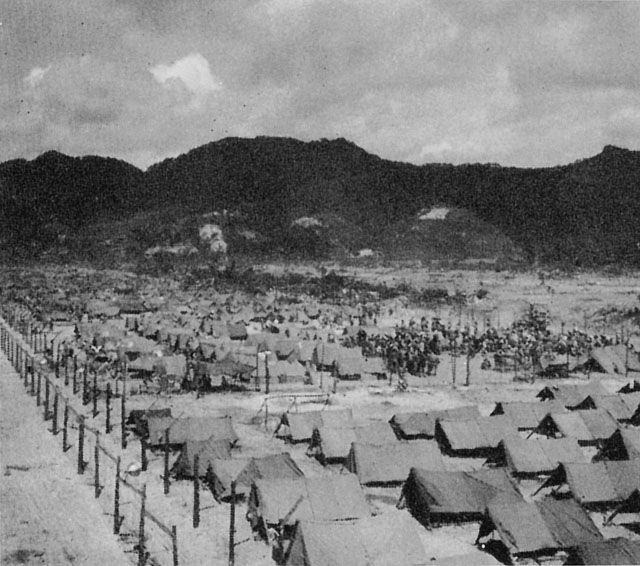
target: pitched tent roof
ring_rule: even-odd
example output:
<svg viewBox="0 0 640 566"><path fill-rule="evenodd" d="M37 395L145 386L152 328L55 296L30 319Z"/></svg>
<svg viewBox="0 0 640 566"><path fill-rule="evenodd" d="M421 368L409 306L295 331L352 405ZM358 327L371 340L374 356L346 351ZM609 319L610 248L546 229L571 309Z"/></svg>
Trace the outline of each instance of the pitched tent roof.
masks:
<svg viewBox="0 0 640 566"><path fill-rule="evenodd" d="M600 450L594 458L595 461L602 460L627 460L640 458L640 429L622 428L614 432L610 438L605 440Z"/></svg>
<svg viewBox="0 0 640 566"><path fill-rule="evenodd" d="M498 402L490 416L506 415L519 430L526 430L535 429L541 420L550 412L563 412L567 410L560 401L551 400L544 402Z"/></svg>
<svg viewBox="0 0 640 566"><path fill-rule="evenodd" d="M413 515L426 526L434 522L456 521L461 519L472 520L480 520L488 503L497 498L512 498L521 499L520 493L504 468L484 469L472 472L455 472L435 471L412 468L403 488L402 498Z"/></svg>
<svg viewBox="0 0 640 566"><path fill-rule="evenodd" d="M148 444L153 447L163 445L165 441L165 431L169 430L169 444L174 445L180 445L190 440L207 440L211 439L224 440L229 440L232 445L237 441L238 437L233 427L231 416L223 417L185 417L181 418L159 417L149 417L148 422L149 437Z"/></svg>
<svg viewBox="0 0 640 566"><path fill-rule="evenodd" d="M544 485L559 485L566 483L574 498L582 505L597 506L608 505L623 501L635 490L640 488L640 459L635 460L594 462L581 464L577 463L568 463L560 464Z"/></svg>
<svg viewBox="0 0 640 566"><path fill-rule="evenodd" d="M231 482L236 481L236 494L242 496L248 495L252 484L255 480L276 480L295 479L305 476L288 452L252 458L230 459L217 459L212 462L209 478L212 490L216 499L222 499L231 496Z"/></svg>
<svg viewBox="0 0 640 566"><path fill-rule="evenodd" d="M276 430L276 435L287 438L292 442L296 442L307 441L311 439L314 429L323 427L344 428L349 428L353 427L353 417L351 409L345 408L345 409L297 412L287 412L282 415L281 420Z"/></svg>
<svg viewBox="0 0 640 566"><path fill-rule="evenodd" d="M209 467L214 460L231 459L231 446L229 440L225 439L210 439L202 441L188 441L183 444L178 458L175 462L172 471L179 477L194 477L194 459L197 454L199 459L198 470L199 477L205 477Z"/></svg>
<svg viewBox="0 0 640 566"><path fill-rule="evenodd" d="M592 381L584 384L562 384L547 386L542 389L536 396L542 400L555 399L561 402L567 407L576 406L585 399L588 395L607 395L608 393L598 381Z"/></svg>
<svg viewBox="0 0 640 566"><path fill-rule="evenodd" d="M452 420L466 420L478 418L481 416L476 405L451 408L444 410L425 412L399 413L393 416L390 423L399 437L407 439L424 438L433 438L435 435L435 426L437 419Z"/></svg>
<svg viewBox="0 0 640 566"><path fill-rule="evenodd" d="M363 492L354 474L342 474L333 476L282 480L256 480L253 484L249 500L249 508L255 517L264 519L267 524L277 524L288 516L287 524L293 524L298 520L314 520L333 521L368 517L371 513ZM304 498L292 514L290 514L300 497Z"/></svg>
<svg viewBox="0 0 640 566"><path fill-rule="evenodd" d="M323 461L342 460L347 459L353 442L380 445L394 443L398 441L388 422L371 422L366 425L352 428L346 428L322 427L315 430L310 445L310 450L315 452Z"/></svg>
<svg viewBox="0 0 640 566"><path fill-rule="evenodd" d="M593 445L610 437L619 426L615 419L607 411L595 410L584 410L565 413L553 413L546 416L535 430L548 436L559 433L563 436L576 439L580 445Z"/></svg>
<svg viewBox="0 0 640 566"><path fill-rule="evenodd" d="M352 444L347 461L347 468L352 472L356 473L361 484L383 484L400 483L406 480L411 468L415 467L437 471L445 471L444 461L437 445L434 441L420 440L407 443L398 442L382 445L363 444L356 442Z"/></svg>
<svg viewBox="0 0 640 566"><path fill-rule="evenodd" d="M327 523L302 521L297 524L295 533L285 560L286 566L336 566L340 565L359 566L419 566L428 564L429 560L421 541L415 521L408 514L397 511L392 511L380 515L351 522Z"/></svg>
<svg viewBox="0 0 640 566"><path fill-rule="evenodd" d="M640 564L640 541L636 540L634 541L619 537L605 540L584 542L570 550L566 565L623 565Z"/></svg>
<svg viewBox="0 0 640 566"><path fill-rule="evenodd" d="M510 471L516 475L526 475L551 474L557 467L560 462L574 462L583 463L588 461L576 439L571 438L549 439L544 438L538 439L509 438L503 441L502 447L506 464Z"/></svg>
<svg viewBox="0 0 640 566"><path fill-rule="evenodd" d="M512 555L526 555L551 554L557 551L573 547L585 541L597 541L602 539L601 533L584 510L572 499L557 500L552 497L530 503L523 501L492 502L487 506L486 517L480 527L479 538L495 531Z"/></svg>
<svg viewBox="0 0 640 566"><path fill-rule="evenodd" d="M171 407L155 408L150 407L149 409L134 409L129 412L126 425L134 425L134 429L137 434L142 437L146 437L148 434L148 419L151 417L158 417L171 418Z"/></svg>
<svg viewBox="0 0 640 566"><path fill-rule="evenodd" d="M620 421L630 421L633 417L640 407L640 392L633 393L601 396L597 395L590 395L581 403L575 409L599 409L607 411L616 419Z"/></svg>
<svg viewBox="0 0 640 566"><path fill-rule="evenodd" d="M506 415L501 415L490 417L481 417L476 419L460 421L438 420L436 427L436 438L444 449L453 453L483 453L497 449L501 441L508 437L518 436L516 427Z"/></svg>

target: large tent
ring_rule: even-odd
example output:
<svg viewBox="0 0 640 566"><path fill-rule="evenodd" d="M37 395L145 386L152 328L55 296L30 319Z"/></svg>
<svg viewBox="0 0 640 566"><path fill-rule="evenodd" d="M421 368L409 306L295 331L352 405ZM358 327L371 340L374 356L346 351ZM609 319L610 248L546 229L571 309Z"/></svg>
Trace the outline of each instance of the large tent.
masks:
<svg viewBox="0 0 640 566"><path fill-rule="evenodd" d="M615 419L606 411L594 409L568 412L569 413L553 413L544 417L536 429L537 433L553 438L562 437L574 438L581 446L598 445L608 438L618 429L619 425Z"/></svg>
<svg viewBox="0 0 640 566"><path fill-rule="evenodd" d="M422 468L427 470L442 471L446 470L444 461L437 445L434 441L420 440L408 442L395 442L383 445L353 443L347 459L347 468L356 474L362 485L398 485L405 481L412 467Z"/></svg>
<svg viewBox="0 0 640 566"><path fill-rule="evenodd" d="M189 417L177 418L152 416L148 418L149 435L146 443L151 447L162 446L166 441L166 435L168 431L168 442L170 446L181 445L188 441L207 440L211 439L222 440L227 440L233 445L237 442L238 438L232 424L231 416L215 417Z"/></svg>
<svg viewBox="0 0 640 566"><path fill-rule="evenodd" d="M328 410L297 412L286 412L282 416L275 433L279 437L284 438L293 443L309 441L311 439L314 429L318 429L323 427L342 428L351 428L354 426L352 413L351 409L338 409L336 410Z"/></svg>
<svg viewBox="0 0 640 566"><path fill-rule="evenodd" d="M478 418L481 416L476 405L471 405L442 410L425 412L399 413L393 416L390 422L398 437L407 440L413 440L421 438L426 439L432 439L435 435L435 428L437 419L450 420L468 420Z"/></svg>
<svg viewBox="0 0 640 566"><path fill-rule="evenodd" d="M219 500L227 498L231 495L231 484L234 480L236 484L235 490L238 496L244 497L249 493L252 483L257 480L280 480L295 479L305 476L288 452L260 457L224 459L216 459L211 462L211 469L208 475L208 481L214 496Z"/></svg>
<svg viewBox="0 0 640 566"><path fill-rule="evenodd" d="M471 472L454 472L436 471L412 468L403 488L401 500L418 520L427 526L438 523L481 520L487 505L496 498L512 498L521 499L520 493L504 468L489 468Z"/></svg>
<svg viewBox="0 0 640 566"><path fill-rule="evenodd" d="M436 426L436 438L444 453L457 456L493 457L497 455L500 442L507 438L514 437L519 437L516 427L506 415L489 417L482 417L471 420L458 421L438 420Z"/></svg>
<svg viewBox="0 0 640 566"><path fill-rule="evenodd" d="M479 529L478 541L494 532L500 541L504 544L511 556L518 557L548 555L577 546L582 543L602 540L602 535L588 515L577 502L571 499L557 500L552 497L533 502L526 502L522 500L496 501L488 504L485 517Z"/></svg>
<svg viewBox="0 0 640 566"><path fill-rule="evenodd" d="M556 400L568 407L573 407L579 404L589 395L607 395L608 391L597 381L593 381L583 384L560 384L547 386L538 392L537 396L541 401Z"/></svg>
<svg viewBox="0 0 640 566"><path fill-rule="evenodd" d="M632 393L600 396L596 395L590 395L581 402L575 409L583 410L594 409L599 409L609 412L614 418L620 422L630 422L633 418L640 408L640 392L634 392Z"/></svg>
<svg viewBox="0 0 640 566"><path fill-rule="evenodd" d="M562 412L567 410L560 401L551 400L544 402L497 402L490 416L504 415L508 417L518 430L531 430L536 428L542 419L550 412Z"/></svg>
<svg viewBox="0 0 640 566"><path fill-rule="evenodd" d="M572 438L548 439L544 438L536 439L509 438L503 441L501 446L503 451L504 462L514 476L534 476L544 474L551 474L561 462L578 463L584 463L588 461L583 451L576 440Z"/></svg>
<svg viewBox="0 0 640 566"><path fill-rule="evenodd" d="M195 457L198 456L198 473L199 477L203 477L207 475L208 470L214 461L231 458L231 446L228 439L212 439L197 441L188 441L183 444L179 455L173 466L172 470L175 475L180 478L189 478L194 476L194 467Z"/></svg>
<svg viewBox="0 0 640 566"><path fill-rule="evenodd" d="M353 443L373 444L378 445L390 444L398 442L393 430L387 422L375 421L365 425L348 428L323 427L314 430L308 453L315 455L322 463L337 463L346 461Z"/></svg>
<svg viewBox="0 0 640 566"><path fill-rule="evenodd" d="M430 562L419 536L417 526L412 518L404 513L397 511L354 521L340 523L301 521L297 524L291 544L286 554L284 563L289 566L424 566Z"/></svg>
<svg viewBox="0 0 640 566"><path fill-rule="evenodd" d="M635 490L640 489L640 459L621 461L609 461L586 463L564 463L559 466L541 487L566 485L573 496L578 502L586 507L595 508L605 508L613 506L627 499Z"/></svg>
<svg viewBox="0 0 640 566"><path fill-rule="evenodd" d="M248 517L254 527L279 524L283 521L288 525L292 525L298 520L311 520L334 521L369 517L371 513L358 479L351 473L332 476L308 478L265 480L256 480L252 486L248 502Z"/></svg>

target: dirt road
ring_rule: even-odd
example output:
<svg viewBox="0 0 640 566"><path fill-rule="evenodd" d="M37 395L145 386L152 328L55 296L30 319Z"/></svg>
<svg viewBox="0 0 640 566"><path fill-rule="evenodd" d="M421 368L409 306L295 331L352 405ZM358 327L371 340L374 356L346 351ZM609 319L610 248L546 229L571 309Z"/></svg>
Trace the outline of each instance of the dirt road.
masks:
<svg viewBox="0 0 640 566"><path fill-rule="evenodd" d="M0 360L0 544L2 564L93 565L117 566L132 563L131 556L124 553L111 530L110 517L106 516L92 495L90 475L78 476L73 463L73 449L66 455L61 452L61 437L53 437L47 429L51 422L44 423L41 410L37 410L35 400L28 396L6 358L2 356Z"/></svg>

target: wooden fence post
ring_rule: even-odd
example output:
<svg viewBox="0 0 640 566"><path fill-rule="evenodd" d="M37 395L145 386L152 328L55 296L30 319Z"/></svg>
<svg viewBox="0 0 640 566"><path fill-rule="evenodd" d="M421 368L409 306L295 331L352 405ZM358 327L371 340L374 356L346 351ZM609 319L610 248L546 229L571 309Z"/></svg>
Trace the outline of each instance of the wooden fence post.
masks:
<svg viewBox="0 0 640 566"><path fill-rule="evenodd" d="M141 499L140 518L139 526L138 547L138 566L144 566L146 562L145 541L145 535L146 491L146 484L143 486Z"/></svg>
<svg viewBox="0 0 640 566"><path fill-rule="evenodd" d="M60 377L60 345L58 342L56 350L56 357L54 366L55 372L55 377L58 378Z"/></svg>
<svg viewBox="0 0 640 566"><path fill-rule="evenodd" d="M199 456L197 453L194 457L193 467L194 479L193 506L193 529L198 528L200 521L200 504L199 481Z"/></svg>
<svg viewBox="0 0 640 566"><path fill-rule="evenodd" d="M65 399L65 404L63 418L63 452L67 451L69 447L68 442L68 426L69 408L68 403Z"/></svg>
<svg viewBox="0 0 640 566"><path fill-rule="evenodd" d="M73 388L72 390L74 395L77 394L77 386L78 388L77 379L77 357L78 356L74 355L73 376Z"/></svg>
<svg viewBox="0 0 640 566"><path fill-rule="evenodd" d="M231 481L231 500L230 515L229 538L229 558L228 562L229 566L234 566L235 564L235 505L236 485L235 481Z"/></svg>
<svg viewBox="0 0 640 566"><path fill-rule="evenodd" d="M174 524L172 527L172 550L173 562L173 566L179 566L178 555L177 532L177 528Z"/></svg>
<svg viewBox="0 0 640 566"><path fill-rule="evenodd" d="M78 440L78 447L77 470L77 474L83 474L85 466L84 461L84 441L85 425L84 421L85 417L81 415L77 418L79 419Z"/></svg>
<svg viewBox="0 0 640 566"><path fill-rule="evenodd" d="M99 451L100 435L99 430L95 432L94 459L94 495L96 499L99 498L101 491L100 483L99 466Z"/></svg>
<svg viewBox="0 0 640 566"><path fill-rule="evenodd" d="M35 395L35 367L31 367L30 370L30 395L33 396Z"/></svg>
<svg viewBox="0 0 640 566"><path fill-rule="evenodd" d="M33 357L29 357L28 360L27 364L24 371L24 385L26 389L28 386L29 377L30 369L31 368L35 366L35 361Z"/></svg>
<svg viewBox="0 0 640 566"><path fill-rule="evenodd" d="M57 387L55 387L54 390L53 408L52 421L52 434L57 436L58 432L58 408L59 400Z"/></svg>
<svg viewBox="0 0 640 566"><path fill-rule="evenodd" d="M49 379L46 375L44 376L45 382L45 398L43 415L45 421L49 419L49 412L50 390L50 384Z"/></svg>
<svg viewBox="0 0 640 566"><path fill-rule="evenodd" d="M97 377L97 372L94 372L93 377L93 404L92 417L94 418L98 415L97 402L98 398Z"/></svg>
<svg viewBox="0 0 640 566"><path fill-rule="evenodd" d="M169 469L169 429L166 428L164 438L164 463L163 486L164 493L166 496L170 492Z"/></svg>
<svg viewBox="0 0 640 566"><path fill-rule="evenodd" d="M83 377L82 401L82 404L85 405L89 402L88 399L89 399L88 388L88 364L85 364L84 368Z"/></svg>
<svg viewBox="0 0 640 566"><path fill-rule="evenodd" d="M111 431L111 384L107 382L106 393L106 421L105 426L106 434L109 434Z"/></svg>
<svg viewBox="0 0 640 566"><path fill-rule="evenodd" d="M36 396L36 405L39 407L41 404L41 374L39 371L37 374Z"/></svg>
<svg viewBox="0 0 640 566"><path fill-rule="evenodd" d="M113 534L119 534L121 524L120 509L120 480L121 458L119 455L117 459L115 480L114 495L114 514L113 512L114 519L113 530Z"/></svg>
<svg viewBox="0 0 640 566"><path fill-rule="evenodd" d="M123 383L121 401L121 445L122 449L126 449L127 445L126 432L126 377L123 378Z"/></svg>
<svg viewBox="0 0 640 566"><path fill-rule="evenodd" d="M146 446L146 439L141 437L140 441L141 449L141 461L142 471L146 471L148 467L148 462Z"/></svg>

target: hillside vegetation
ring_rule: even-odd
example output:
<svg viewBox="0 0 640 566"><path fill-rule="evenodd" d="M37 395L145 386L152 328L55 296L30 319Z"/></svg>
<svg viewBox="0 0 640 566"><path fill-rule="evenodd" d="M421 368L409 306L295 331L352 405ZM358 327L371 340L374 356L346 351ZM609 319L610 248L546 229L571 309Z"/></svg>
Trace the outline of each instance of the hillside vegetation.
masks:
<svg viewBox="0 0 640 566"><path fill-rule="evenodd" d="M33 255L53 246L68 246L80 255L115 229L123 250L138 254L143 246L194 237L202 215L217 211L229 239L231 252L321 257L354 252L361 248L372 248L389 257L408 259L504 257L570 265L640 264L640 198L640 153L610 146L594 157L554 168L522 169L489 164L420 166L384 160L343 139L306 142L285 138L260 137L253 139L228 138L205 145L141 171L123 161L99 157L74 158L50 151L32 161L15 160L0 164L0 236L10 254ZM420 212L436 205L451 207L453 212L446 220L417 221Z"/></svg>

